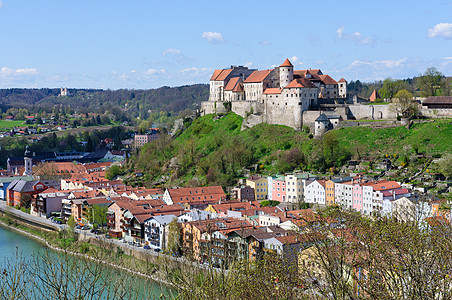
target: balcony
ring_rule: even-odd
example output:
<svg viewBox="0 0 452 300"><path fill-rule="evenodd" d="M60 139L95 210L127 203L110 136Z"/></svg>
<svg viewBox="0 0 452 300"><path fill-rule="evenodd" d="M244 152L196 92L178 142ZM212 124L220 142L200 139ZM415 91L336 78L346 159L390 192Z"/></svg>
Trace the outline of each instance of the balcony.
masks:
<svg viewBox="0 0 452 300"><path fill-rule="evenodd" d="M107 220L114 221L115 220L115 216L113 215L107 214L106 217Z"/></svg>

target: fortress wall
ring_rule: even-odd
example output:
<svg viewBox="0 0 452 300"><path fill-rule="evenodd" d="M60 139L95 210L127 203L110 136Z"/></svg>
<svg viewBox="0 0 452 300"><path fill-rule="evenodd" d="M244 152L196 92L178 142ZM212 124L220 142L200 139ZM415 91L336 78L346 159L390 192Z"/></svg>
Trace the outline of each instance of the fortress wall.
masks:
<svg viewBox="0 0 452 300"><path fill-rule="evenodd" d="M448 117L452 117L452 109L443 108L433 109L429 109L425 107L423 107L420 111L422 115L426 117L437 118Z"/></svg>
<svg viewBox="0 0 452 300"><path fill-rule="evenodd" d="M253 113L256 114L264 113L264 105L265 104L254 101L231 101L232 105L231 110L235 113L245 118L247 114Z"/></svg>
<svg viewBox="0 0 452 300"><path fill-rule="evenodd" d="M396 119L396 113L390 109L390 105L366 105L356 104L354 105L349 105L348 107L352 115L357 119L361 119L365 118L378 120L379 119Z"/></svg>
<svg viewBox="0 0 452 300"><path fill-rule="evenodd" d="M267 123L272 124L276 124L288 126L293 128L297 130L301 130L302 124L302 106L298 104L298 99L297 102L282 102L278 101L273 103L267 102L266 114L267 116Z"/></svg>
<svg viewBox="0 0 452 300"><path fill-rule="evenodd" d="M209 101L205 101L201 103L201 109L204 113L203 114L222 113L227 113L227 111L223 104L223 102Z"/></svg>

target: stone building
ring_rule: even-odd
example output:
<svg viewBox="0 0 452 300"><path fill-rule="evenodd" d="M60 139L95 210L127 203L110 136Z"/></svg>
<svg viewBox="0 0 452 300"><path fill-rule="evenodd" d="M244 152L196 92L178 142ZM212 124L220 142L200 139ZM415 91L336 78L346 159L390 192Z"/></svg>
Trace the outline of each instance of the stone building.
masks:
<svg viewBox="0 0 452 300"><path fill-rule="evenodd" d="M287 59L278 67L266 70L252 70L242 66L233 66L229 69L215 70L210 80L210 91L209 100L202 103L201 109L204 114L215 113L225 113L230 110L242 116L253 125L260 123L278 124L288 126L300 130L303 124L303 112L318 106L318 99L347 98L346 82L343 78L337 82L328 75L322 73L320 69L295 70L291 62Z"/></svg>

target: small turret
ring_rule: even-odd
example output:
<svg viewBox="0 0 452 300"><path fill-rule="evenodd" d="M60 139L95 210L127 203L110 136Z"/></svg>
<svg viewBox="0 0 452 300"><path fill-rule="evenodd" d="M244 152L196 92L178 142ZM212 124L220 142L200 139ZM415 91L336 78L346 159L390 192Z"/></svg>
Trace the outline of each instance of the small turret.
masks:
<svg viewBox="0 0 452 300"><path fill-rule="evenodd" d="M283 64L279 66L279 72L280 88L282 88L288 85L293 79L293 66L289 59L286 59Z"/></svg>

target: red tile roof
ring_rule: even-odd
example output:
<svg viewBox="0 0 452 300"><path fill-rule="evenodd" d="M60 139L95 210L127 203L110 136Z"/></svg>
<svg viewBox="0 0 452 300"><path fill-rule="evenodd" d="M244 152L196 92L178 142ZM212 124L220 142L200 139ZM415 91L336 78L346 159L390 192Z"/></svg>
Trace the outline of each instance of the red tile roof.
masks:
<svg viewBox="0 0 452 300"><path fill-rule="evenodd" d="M290 62L288 58L283 62L284 63L279 66L281 67L293 67L292 63Z"/></svg>
<svg viewBox="0 0 452 300"><path fill-rule="evenodd" d="M320 78L324 84L331 85L337 84L337 82L332 78L328 75L319 75Z"/></svg>
<svg viewBox="0 0 452 300"><path fill-rule="evenodd" d="M270 74L272 70L263 70L259 71L255 71L243 82L246 83L254 83L261 82Z"/></svg>
<svg viewBox="0 0 452 300"><path fill-rule="evenodd" d="M210 81L215 81L218 76L223 70L221 69L217 70L214 70L214 72L211 78L210 77Z"/></svg>
<svg viewBox="0 0 452 300"><path fill-rule="evenodd" d="M347 81L343 78L342 77L339 81L339 82L343 82L347 83Z"/></svg>
<svg viewBox="0 0 452 300"><path fill-rule="evenodd" d="M234 91L234 90L241 82L241 78L239 77L233 77L235 78L231 78L227 84L224 89L226 91Z"/></svg>
<svg viewBox="0 0 452 300"><path fill-rule="evenodd" d="M169 189L168 191L174 203L183 203L197 201L202 201L217 202L221 199L225 200L226 196L221 186L209 186L207 187L184 188L174 189Z"/></svg>
<svg viewBox="0 0 452 300"><path fill-rule="evenodd" d="M281 89L279 88L267 88L266 90L265 88L264 94L281 94Z"/></svg>
<svg viewBox="0 0 452 300"><path fill-rule="evenodd" d="M224 69L217 77L215 80L216 81L224 81L227 77L232 71L232 69Z"/></svg>
<svg viewBox="0 0 452 300"><path fill-rule="evenodd" d="M299 79L295 79L286 86L283 88L315 88L316 86L305 78L297 78Z"/></svg>

